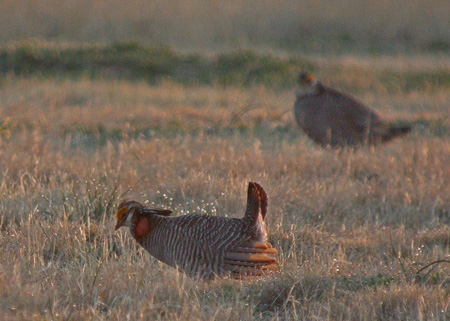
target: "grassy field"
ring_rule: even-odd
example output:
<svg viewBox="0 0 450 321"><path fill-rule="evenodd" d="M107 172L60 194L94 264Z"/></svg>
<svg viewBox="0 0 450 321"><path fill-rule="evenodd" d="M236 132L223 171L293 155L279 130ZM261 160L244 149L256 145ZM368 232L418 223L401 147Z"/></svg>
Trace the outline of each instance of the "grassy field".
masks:
<svg viewBox="0 0 450 321"><path fill-rule="evenodd" d="M227 85L215 82L191 84L163 78L151 86L147 80L62 75L49 77L38 73L26 76L4 73L0 79L0 313L2 320L226 320L249 319L280 320L450 320L450 113L450 86L443 74L450 72L449 58L419 57L310 59L319 79L334 87L349 91L390 119L402 119L415 122L414 131L407 137L382 146L353 150L321 150L296 128L293 117L294 81L273 88L262 81L247 85ZM268 225L271 243L279 250L280 273L273 277L244 281L224 279L208 283L194 281L155 260L137 247L126 229L113 233L115 209L121 199L129 198L172 209L178 215L193 213L238 217L243 215L248 181L260 182L269 195Z"/></svg>
<svg viewBox="0 0 450 321"><path fill-rule="evenodd" d="M450 2L446 0L365 0L331 0L325 1L303 0L278 0L276 6L272 0L261 0L256 3L250 0L209 1L189 0L130 0L125 2L118 0L81 0L73 1L45 0L1 0L0 5L0 44L32 37L57 40L82 41L91 43L135 40L147 44L161 44L173 46L180 50L211 51L247 48L258 48L262 50L285 51L292 53L318 53L337 54L353 52L365 54L436 52L447 53L450 49Z"/></svg>

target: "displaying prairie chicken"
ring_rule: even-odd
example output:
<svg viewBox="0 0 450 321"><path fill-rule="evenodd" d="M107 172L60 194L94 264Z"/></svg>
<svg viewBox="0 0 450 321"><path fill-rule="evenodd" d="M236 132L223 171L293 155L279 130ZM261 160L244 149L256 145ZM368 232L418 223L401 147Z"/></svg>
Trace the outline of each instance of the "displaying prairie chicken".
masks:
<svg viewBox="0 0 450 321"><path fill-rule="evenodd" d="M273 257L277 252L267 240L265 221L268 204L268 199L264 190L259 184L250 182L248 188L248 196L245 214L243 219L218 217L203 215L187 215L170 218L171 210L151 208L134 201L125 201L118 206L116 230L123 226L128 226L132 235L138 243L154 257L170 266L180 269L190 276L195 278L212 279L217 276L223 276L228 275L238 277L253 275L261 275L266 272L278 270L277 260Z"/></svg>
<svg viewBox="0 0 450 321"><path fill-rule="evenodd" d="M365 144L374 144L386 142L398 136L408 133L411 129L410 125L400 125L402 126L388 124L379 114L364 105L351 96L325 86L315 79L313 75L302 71L299 76L299 89L296 93L296 101L294 105L295 118L299 126L312 140L321 145L329 145L333 147L344 146L355 146Z"/></svg>

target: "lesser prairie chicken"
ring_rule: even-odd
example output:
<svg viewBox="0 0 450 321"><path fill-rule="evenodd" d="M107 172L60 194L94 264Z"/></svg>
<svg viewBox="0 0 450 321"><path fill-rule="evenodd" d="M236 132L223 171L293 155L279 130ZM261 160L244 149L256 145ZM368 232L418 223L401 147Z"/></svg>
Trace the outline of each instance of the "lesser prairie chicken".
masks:
<svg viewBox="0 0 450 321"><path fill-rule="evenodd" d="M364 105L351 96L325 86L321 82L317 81L313 75L302 71L299 76L299 89L296 93L296 100L294 106L295 118L300 128L314 141L320 145L329 145L333 147L346 146L355 146L365 144L374 144L386 142L398 136L403 135L409 132L411 128L409 124L401 125L393 125L386 122L378 113Z"/></svg>
<svg viewBox="0 0 450 321"><path fill-rule="evenodd" d="M209 216L205 215L187 215L175 217L168 216L173 212L167 210L147 207L135 201L126 201L121 203L118 208L116 230L123 226L128 226L132 235L138 243L154 257L170 266L180 269L193 278L212 279L218 276L230 275L236 277L241 277L251 275L261 275L266 272L278 270L277 261L274 255L278 252L267 241L267 234L265 224L268 202L267 194L259 184L250 182L248 188L248 195L247 206L244 217L240 219Z"/></svg>

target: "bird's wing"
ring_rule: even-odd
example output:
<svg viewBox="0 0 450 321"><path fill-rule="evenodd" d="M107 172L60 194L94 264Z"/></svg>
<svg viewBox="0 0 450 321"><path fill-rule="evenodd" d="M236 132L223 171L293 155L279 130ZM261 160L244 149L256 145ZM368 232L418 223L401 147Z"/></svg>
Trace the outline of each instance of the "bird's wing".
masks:
<svg viewBox="0 0 450 321"><path fill-rule="evenodd" d="M364 132L368 130L368 128L374 128L383 123L380 116L373 110L367 107L356 99L349 95L332 89L327 89L334 103L335 108L330 109L334 119L343 121L343 125L352 128L358 132Z"/></svg>

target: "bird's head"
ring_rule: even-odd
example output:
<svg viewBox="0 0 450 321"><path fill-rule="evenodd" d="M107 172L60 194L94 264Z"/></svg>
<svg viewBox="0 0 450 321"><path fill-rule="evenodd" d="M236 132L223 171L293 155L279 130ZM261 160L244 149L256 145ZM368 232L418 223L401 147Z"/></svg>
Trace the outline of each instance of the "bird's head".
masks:
<svg viewBox="0 0 450 321"><path fill-rule="evenodd" d="M114 230L118 230L120 227L125 226L131 227L134 217L132 217L136 214L136 210L142 208L143 205L141 203L134 201L124 201L119 204L118 209L116 214L117 222Z"/></svg>
<svg viewBox="0 0 450 321"><path fill-rule="evenodd" d="M301 87L302 86L310 86L314 84L316 80L316 79L314 75L304 71L301 71L299 75L298 81Z"/></svg>
<svg viewBox="0 0 450 321"><path fill-rule="evenodd" d="M297 91L296 90L296 95L297 97L301 97L304 95L312 94L316 94L319 88L321 88L320 84L319 83L316 79L314 75L304 71L301 71L298 78L299 87Z"/></svg>

